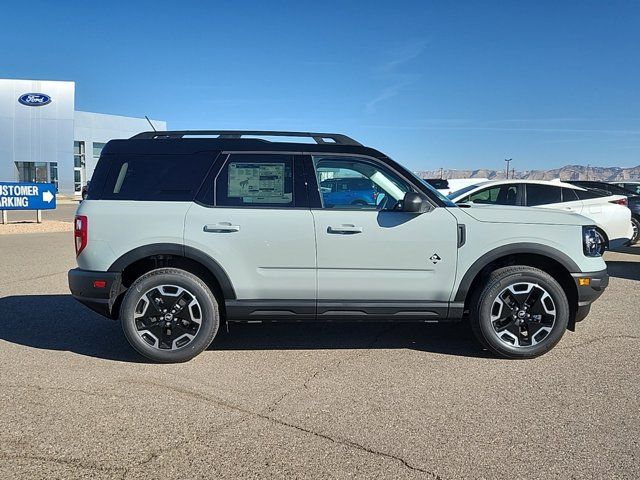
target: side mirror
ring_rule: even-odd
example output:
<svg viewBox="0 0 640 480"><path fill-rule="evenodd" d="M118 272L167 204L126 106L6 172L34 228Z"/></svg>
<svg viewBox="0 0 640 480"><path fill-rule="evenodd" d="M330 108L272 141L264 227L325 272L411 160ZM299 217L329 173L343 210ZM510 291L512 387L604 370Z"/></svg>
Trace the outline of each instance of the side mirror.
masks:
<svg viewBox="0 0 640 480"><path fill-rule="evenodd" d="M430 211L431 205L425 195L413 192L407 192L404 197L402 211L404 212L420 214Z"/></svg>

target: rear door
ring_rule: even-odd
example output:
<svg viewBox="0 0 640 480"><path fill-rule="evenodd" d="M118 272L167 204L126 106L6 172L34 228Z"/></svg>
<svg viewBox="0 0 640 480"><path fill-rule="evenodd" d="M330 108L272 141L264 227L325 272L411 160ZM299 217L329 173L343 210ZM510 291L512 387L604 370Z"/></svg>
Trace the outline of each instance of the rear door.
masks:
<svg viewBox="0 0 640 480"><path fill-rule="evenodd" d="M313 217L308 207L302 168L294 155L287 153L231 153L222 155L221 166L212 182L211 205L193 204L187 214L185 224L185 245L197 248L219 263L227 274L235 290L237 299L227 303L227 314L231 319L256 320L268 314L270 319L289 318L296 314L296 319L314 318L316 293L316 253Z"/></svg>
<svg viewBox="0 0 640 480"><path fill-rule="evenodd" d="M457 220L446 208L435 208L428 213L414 214L393 210L396 204L412 186L408 181L375 159L355 156L317 155L308 164L310 185L317 180L320 184L328 178L368 179L377 186L376 204L354 204L345 195L341 204L334 199L328 200L319 195L313 212L317 249L318 279L318 319L347 320L357 318L393 320L435 320L446 315L455 276L457 259ZM359 185L353 180L345 183Z"/></svg>

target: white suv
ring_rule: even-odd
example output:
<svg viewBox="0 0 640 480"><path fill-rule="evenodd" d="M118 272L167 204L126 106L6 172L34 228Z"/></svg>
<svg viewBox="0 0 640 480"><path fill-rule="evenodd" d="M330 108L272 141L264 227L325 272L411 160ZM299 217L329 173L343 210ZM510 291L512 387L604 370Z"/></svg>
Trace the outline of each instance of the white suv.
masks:
<svg viewBox="0 0 640 480"><path fill-rule="evenodd" d="M457 204L484 205L521 206L556 209L580 214L590 219L597 228L606 247L613 249L625 245L633 238L634 234L627 196L615 195L591 190L575 185L559 181L513 180L498 180L485 182L464 188L450 194L448 198Z"/></svg>
<svg viewBox="0 0 640 480"><path fill-rule="evenodd" d="M148 132L129 139L109 141L102 152L85 201L77 209L75 234L78 268L69 272L70 290L76 298L94 310L121 321L127 340L143 355L158 362L184 362L208 348L222 322L329 321L451 322L467 319L484 347L506 358L526 358L544 354L558 342L567 328L573 330L609 282L597 231L590 221L576 214L547 210L461 209L384 154L339 134L286 132L190 131L186 132ZM375 202L352 203L348 195L325 201L329 190L318 188L323 181L342 178L367 178L375 188ZM302 137L301 143L285 143L281 137Z"/></svg>

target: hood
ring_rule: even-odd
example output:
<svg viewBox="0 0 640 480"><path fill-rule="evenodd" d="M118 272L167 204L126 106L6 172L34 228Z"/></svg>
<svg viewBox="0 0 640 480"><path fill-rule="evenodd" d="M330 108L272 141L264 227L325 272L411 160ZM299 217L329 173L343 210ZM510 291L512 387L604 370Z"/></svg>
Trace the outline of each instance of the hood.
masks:
<svg viewBox="0 0 640 480"><path fill-rule="evenodd" d="M580 215L548 208L532 207L501 206L487 205L473 205L467 208L460 208L460 211L468 215L481 222L494 223L529 224L564 225L592 225L593 221Z"/></svg>

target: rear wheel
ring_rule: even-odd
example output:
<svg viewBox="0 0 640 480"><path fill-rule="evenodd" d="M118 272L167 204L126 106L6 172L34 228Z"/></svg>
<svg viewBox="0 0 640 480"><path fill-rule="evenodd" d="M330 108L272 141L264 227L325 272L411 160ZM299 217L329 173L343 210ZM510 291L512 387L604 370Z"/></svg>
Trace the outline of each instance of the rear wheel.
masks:
<svg viewBox="0 0 640 480"><path fill-rule="evenodd" d="M546 353L560 341L566 329L569 318L569 307L566 294L557 281L544 271L529 266L514 266L499 269L490 274L481 291L472 303L471 325L475 335L484 346L500 356L507 358L532 358Z"/></svg>
<svg viewBox="0 0 640 480"><path fill-rule="evenodd" d="M219 316L218 305L212 292L200 278L186 271L173 268L164 268L151 271L137 279L128 290L124 298L120 316L123 330L128 341L142 355L154 361L168 363L188 361L206 349L211 343L219 328Z"/></svg>

